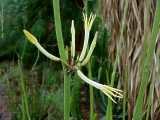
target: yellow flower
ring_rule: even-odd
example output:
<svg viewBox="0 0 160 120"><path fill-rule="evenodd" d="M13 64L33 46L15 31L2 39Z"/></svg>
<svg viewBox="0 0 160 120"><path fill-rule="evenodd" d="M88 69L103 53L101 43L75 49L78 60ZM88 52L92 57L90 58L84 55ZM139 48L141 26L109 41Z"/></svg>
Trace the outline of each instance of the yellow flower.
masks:
<svg viewBox="0 0 160 120"><path fill-rule="evenodd" d="M24 29L23 31L28 40L33 44L36 44L37 42L37 38L31 34L31 33Z"/></svg>
<svg viewBox="0 0 160 120"><path fill-rule="evenodd" d="M23 30L24 33L27 39L38 48L41 53L42 53L47 57L52 60L56 61L60 61L60 58L57 57L51 54L44 49L39 43L36 37L26 30Z"/></svg>
<svg viewBox="0 0 160 120"><path fill-rule="evenodd" d="M84 81L90 85L98 89L104 93L106 95L114 102L116 103L116 101L112 98L114 97L119 98L123 98L123 91L120 90L109 86L108 85L104 85L96 82L90 79L83 74L79 69L81 67L87 64L89 61L94 49L95 48L98 35L98 32L96 32L92 42L89 49L88 53L86 56L86 51L88 46L89 36L92 25L95 19L96 15L92 14L91 14L89 18L88 18L86 14L83 14L84 20L84 25L85 31L84 42L81 54L80 53L80 57L77 57L77 61L76 62L74 61L75 53L75 31L74 22L72 19L71 30L71 39L72 37L71 44L71 56L73 61L73 65L75 65L70 67L75 69L72 70L75 70L79 77ZM50 59L55 61L59 61L64 62L61 59L51 54L44 49L39 43L36 37L26 30L23 30L24 33L27 39L39 49L44 55ZM69 64L64 63L67 65ZM67 55L67 52L66 53Z"/></svg>
<svg viewBox="0 0 160 120"><path fill-rule="evenodd" d="M122 98L123 98L123 94L122 93L124 92L118 89L116 89L107 85L104 85L96 82L90 79L86 76L79 70L77 70L77 73L80 78L87 83L92 86L100 90L106 95L115 103L117 102L113 99L113 97Z"/></svg>
<svg viewBox="0 0 160 120"><path fill-rule="evenodd" d="M91 28L94 21L96 17L97 16L91 13L90 17L88 18L87 14L83 14L84 20L84 27L85 31L84 42L81 54L80 55L79 60L80 62L84 59L88 45L89 37Z"/></svg>
<svg viewBox="0 0 160 120"><path fill-rule="evenodd" d="M91 28L94 21L96 17L96 15L92 13L91 12L89 19L86 13L85 15L83 12L84 24L85 29L89 30L89 32Z"/></svg>

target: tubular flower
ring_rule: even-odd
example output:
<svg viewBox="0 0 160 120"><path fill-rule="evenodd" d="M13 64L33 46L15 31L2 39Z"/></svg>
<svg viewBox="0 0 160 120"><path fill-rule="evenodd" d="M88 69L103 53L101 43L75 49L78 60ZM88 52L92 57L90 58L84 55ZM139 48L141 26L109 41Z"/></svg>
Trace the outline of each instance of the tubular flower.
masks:
<svg viewBox="0 0 160 120"><path fill-rule="evenodd" d="M74 21L72 19L71 32L72 37L71 46L71 55L74 60L75 52L75 32Z"/></svg>
<svg viewBox="0 0 160 120"><path fill-rule="evenodd" d="M82 66L86 65L89 61L93 51L96 45L97 38L98 34L98 32L96 32L93 40L91 44L90 48L86 57L81 64L81 66Z"/></svg>
<svg viewBox="0 0 160 120"><path fill-rule="evenodd" d="M89 30L89 32L91 28L94 21L96 17L96 15L92 13L90 15L89 20L87 14L84 14L83 12L84 24L85 30Z"/></svg>
<svg viewBox="0 0 160 120"><path fill-rule="evenodd" d="M113 97L122 98L123 98L123 97L122 93L124 92L118 89L116 89L107 85L104 85L96 82L92 80L91 80L84 75L80 70L77 70L77 73L80 78L87 83L92 86L100 90L106 95L115 103L117 102L113 99Z"/></svg>
<svg viewBox="0 0 160 120"><path fill-rule="evenodd" d="M88 19L87 14L83 14L84 22L85 35L84 38L83 48L81 53L79 59L80 62L84 59L88 45L89 37L91 28L94 21L96 17L97 16L91 13L89 18Z"/></svg>
<svg viewBox="0 0 160 120"><path fill-rule="evenodd" d="M98 32L96 32L92 42L89 49L88 53L86 55L87 47L88 47L89 35L92 25L96 16L97 15L91 14L89 18L88 18L86 14L83 14L84 20L84 27L85 31L84 42L81 54L80 53L80 57L77 57L77 61L74 61L75 53L75 31L74 22L72 19L71 28L71 53L72 61L71 65L66 64L70 69L75 71L80 78L85 82L94 87L100 90L101 91L107 96L115 103L117 102L112 98L114 97L119 98L123 98L123 94L122 96L123 91L112 87L110 86L101 84L94 81L90 79L81 72L83 71L80 71L80 67L84 66L85 65L89 62L91 56L96 45L98 34ZM31 33L26 30L23 30L24 33L28 40L38 48L44 55L50 59L55 61L59 61L64 62L59 58L47 52L39 43L36 37L31 34ZM65 53L68 54L68 52Z"/></svg>
<svg viewBox="0 0 160 120"><path fill-rule="evenodd" d="M39 43L36 37L26 30L24 29L23 31L27 39L38 48L40 52L41 52L47 57L52 60L56 61L60 61L60 58L57 57L51 54L44 49Z"/></svg>

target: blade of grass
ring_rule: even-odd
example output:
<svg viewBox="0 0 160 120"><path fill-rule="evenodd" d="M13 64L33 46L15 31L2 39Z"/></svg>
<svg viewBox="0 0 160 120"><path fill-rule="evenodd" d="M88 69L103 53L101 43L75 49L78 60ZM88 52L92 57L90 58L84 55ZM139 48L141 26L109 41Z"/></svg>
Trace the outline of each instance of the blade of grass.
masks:
<svg viewBox="0 0 160 120"><path fill-rule="evenodd" d="M142 118L143 112L142 108L143 110L143 105L144 95L145 89L146 89L149 78L150 72L150 67L152 63L152 60L154 51L156 44L156 38L159 31L160 19L160 1L158 0L157 3L156 10L154 18L153 26L151 36L151 42L148 47L144 49L147 51L144 51L146 56L144 57L142 61L143 61L141 75L142 76L141 81L142 79L140 86L140 88L136 102L136 105L134 110L133 119L136 120L141 120ZM145 40L147 40L146 38Z"/></svg>
<svg viewBox="0 0 160 120"><path fill-rule="evenodd" d="M144 13L144 31L145 29L144 37L145 43L143 44L145 44L144 48L147 48L147 41L146 43L147 39L146 41L147 37L147 25L148 21L149 13L151 9L151 0L148 0L146 3L146 16ZM152 81L150 88L149 95L147 103L148 104L147 111L146 120L150 119L149 118L149 115L151 107L152 95L152 91L154 91L153 88L154 90L154 86Z"/></svg>
<svg viewBox="0 0 160 120"><path fill-rule="evenodd" d="M59 3L60 4L59 0L53 0L53 1L54 17L56 30L56 34L58 46L60 55L60 59L61 57L62 61L67 62L67 57L65 53L64 43L63 40L62 31L61 24L60 11L60 7ZM64 120L69 120L70 116L70 77L65 70L65 67L63 63L62 64L64 75Z"/></svg>
<svg viewBox="0 0 160 120"><path fill-rule="evenodd" d="M31 120L30 113L29 112L29 108L28 99L25 86L24 79L23 75L22 68L20 60L18 60L18 64L20 76L20 84L22 92L22 107L23 105L22 110L22 116L23 114L22 118L25 120ZM24 117L25 114L27 117Z"/></svg>
<svg viewBox="0 0 160 120"><path fill-rule="evenodd" d="M128 78L128 73L129 69L128 71L128 66L126 63L125 70L124 83L124 92L123 97L124 95L123 100L123 120L125 120L126 114L126 106L127 100L128 86L128 80L129 76Z"/></svg>
<svg viewBox="0 0 160 120"><path fill-rule="evenodd" d="M149 95L147 101L147 106L148 104L147 109L146 120L149 120L149 117L152 104L153 97L154 89L154 82L152 82L150 86Z"/></svg>

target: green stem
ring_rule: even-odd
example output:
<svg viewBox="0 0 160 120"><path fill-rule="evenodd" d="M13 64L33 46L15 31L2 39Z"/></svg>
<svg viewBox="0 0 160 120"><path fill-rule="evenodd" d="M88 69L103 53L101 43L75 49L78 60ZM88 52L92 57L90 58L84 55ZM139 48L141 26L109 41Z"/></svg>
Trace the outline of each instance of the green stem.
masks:
<svg viewBox="0 0 160 120"><path fill-rule="evenodd" d="M94 99L93 88L90 84L89 86L89 91L90 95L89 93L90 97L90 120L94 120ZM88 74L89 78L92 78L92 73L91 66L91 62L89 62L88 65ZM85 8L84 6L85 13L89 14L88 13L88 0L86 0L85 3Z"/></svg>
<svg viewBox="0 0 160 120"><path fill-rule="evenodd" d="M67 61L67 57L65 53L64 43L63 41L62 30L61 25L60 10L59 0L53 0L54 17L55 23L56 33L58 46L60 55L60 57L62 60L63 61L66 63ZM64 120L69 120L70 116L70 77L65 70L65 66L63 62L62 64L64 75Z"/></svg>
<svg viewBox="0 0 160 120"><path fill-rule="evenodd" d="M128 66L126 63L125 69L124 82L124 90L123 97L124 95L123 100L123 120L125 120L126 114L126 108L127 98L128 84Z"/></svg>
<svg viewBox="0 0 160 120"><path fill-rule="evenodd" d="M94 120L94 99L93 88L90 84L89 88L90 96L90 120ZM88 74L89 78L92 78L92 73L91 66L91 62L89 62L88 65Z"/></svg>
<svg viewBox="0 0 160 120"><path fill-rule="evenodd" d="M54 14L55 26L56 30L56 34L58 46L59 51L61 59L66 62L67 61L67 57L65 51L63 39L62 32L62 30L61 25L62 27L61 23L60 12L59 0L53 0L53 4ZM64 66L63 63L62 65Z"/></svg>
<svg viewBox="0 0 160 120"><path fill-rule="evenodd" d="M26 112L27 120L31 120L30 113L29 114L28 100L26 91L25 86L23 75L21 65L20 60L18 60L18 64L20 75L20 79L21 89L23 94L22 95L22 102L23 106L22 111L23 113L23 117L24 119L24 115Z"/></svg>

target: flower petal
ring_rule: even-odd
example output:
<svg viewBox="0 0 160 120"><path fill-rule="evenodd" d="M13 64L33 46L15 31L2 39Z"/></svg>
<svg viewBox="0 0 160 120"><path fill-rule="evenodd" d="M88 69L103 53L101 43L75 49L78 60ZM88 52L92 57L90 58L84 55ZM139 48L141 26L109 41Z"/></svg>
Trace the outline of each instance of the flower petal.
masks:
<svg viewBox="0 0 160 120"><path fill-rule="evenodd" d="M97 38L98 34L98 32L96 32L93 40L91 44L90 48L86 57L81 64L81 66L83 66L87 64L90 59L91 56L96 45Z"/></svg>
<svg viewBox="0 0 160 120"><path fill-rule="evenodd" d="M90 85L94 86L95 88L100 89L102 85L102 84L96 82L92 80L91 80L87 77L79 70L77 70L77 73L80 78Z"/></svg>
<svg viewBox="0 0 160 120"><path fill-rule="evenodd" d="M31 33L26 30L23 30L24 33L28 40L37 47L40 51L42 53L47 57L52 60L56 61L60 61L60 58L57 57L51 54L44 49L39 43L36 37L31 34Z"/></svg>
<svg viewBox="0 0 160 120"><path fill-rule="evenodd" d="M114 91L111 89L109 89L107 85L103 85L102 89L101 90L105 93L107 93L115 97L119 98L123 98L123 94L122 96L121 92ZM116 90L118 90L117 88Z"/></svg>
<svg viewBox="0 0 160 120"><path fill-rule="evenodd" d="M91 14L89 19L88 20L87 14L83 14L84 20L85 33L83 46L82 51L79 58L79 62L80 62L84 59L88 45L89 37L91 28L94 21L96 17L96 15Z"/></svg>
<svg viewBox="0 0 160 120"><path fill-rule="evenodd" d="M113 88L109 86L98 83L92 80L91 80L87 77L79 70L77 70L77 73L80 78L90 85L91 85L96 88L100 90L106 95L114 102L116 103L114 99L113 100L112 96L115 97L119 98L123 98L123 95L121 93L122 91L118 89Z"/></svg>
<svg viewBox="0 0 160 120"><path fill-rule="evenodd" d="M71 46L71 55L74 60L75 52L75 32L74 21L72 19L71 32L72 37Z"/></svg>
<svg viewBox="0 0 160 120"><path fill-rule="evenodd" d="M55 61L60 61L60 58L57 57L51 54L42 47L39 43L38 41L35 45L40 51L42 53L47 57L52 60Z"/></svg>
<svg viewBox="0 0 160 120"><path fill-rule="evenodd" d="M24 29L23 31L28 40L33 44L34 44L38 41L36 37L26 30Z"/></svg>

